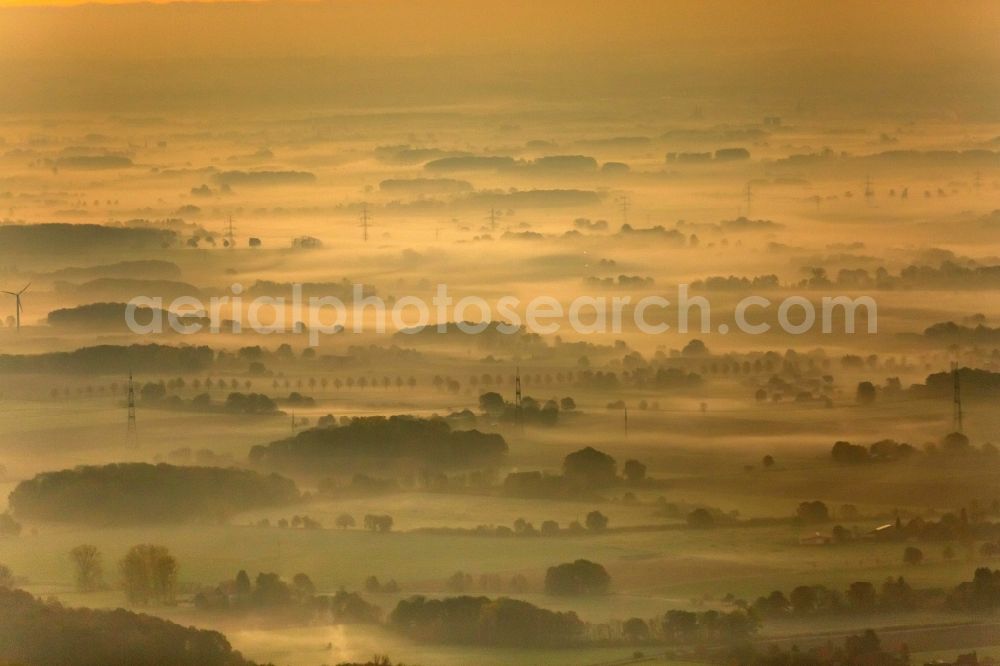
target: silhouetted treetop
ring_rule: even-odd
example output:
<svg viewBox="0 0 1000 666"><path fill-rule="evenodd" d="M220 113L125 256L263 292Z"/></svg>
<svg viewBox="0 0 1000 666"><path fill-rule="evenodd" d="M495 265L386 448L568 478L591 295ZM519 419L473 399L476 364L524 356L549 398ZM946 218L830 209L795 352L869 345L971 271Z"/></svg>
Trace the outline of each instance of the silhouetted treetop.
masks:
<svg viewBox="0 0 1000 666"><path fill-rule="evenodd" d="M429 600L421 595L400 601L388 619L390 626L416 640L424 642L523 647L566 646L582 638L585 626L575 613L549 611L524 601L506 598L490 599L486 597L463 596Z"/></svg>
<svg viewBox="0 0 1000 666"><path fill-rule="evenodd" d="M150 615L138 614L121 609L113 610L71 609L54 602L44 602L23 591L0 588L0 661L13 664L22 663L43 666L80 666L98 664L109 666L158 666L165 664L180 666L253 666L253 662L245 660L220 633L186 627Z"/></svg>
<svg viewBox="0 0 1000 666"><path fill-rule="evenodd" d="M0 373L77 373L93 375L127 374L130 369L136 372L199 372L211 366L214 356L212 349L206 346L171 346L155 344L142 345L103 345L80 348L70 352L56 352L28 355L0 355Z"/></svg>
<svg viewBox="0 0 1000 666"><path fill-rule="evenodd" d="M219 520L243 510L298 501L299 493L294 482L277 474L263 475L253 471L212 467L181 467L165 464L121 463L102 466L83 466L68 470L43 473L20 483L9 496L9 503L16 515L30 519L99 524L126 524L207 520Z"/></svg>
<svg viewBox="0 0 1000 666"><path fill-rule="evenodd" d="M249 459L255 464L277 468L328 471L350 462L376 461L413 462L440 467L464 467L499 463L509 448L501 435L471 430L453 430L444 419L427 419L403 415L387 417L382 416L353 418L346 424L305 430L290 438L252 447Z"/></svg>

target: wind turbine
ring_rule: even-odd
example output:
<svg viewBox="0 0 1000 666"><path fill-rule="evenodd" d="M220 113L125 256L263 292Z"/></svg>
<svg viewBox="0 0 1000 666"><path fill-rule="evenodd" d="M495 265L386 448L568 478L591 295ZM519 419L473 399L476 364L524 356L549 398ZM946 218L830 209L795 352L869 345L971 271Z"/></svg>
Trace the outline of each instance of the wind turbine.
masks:
<svg viewBox="0 0 1000 666"><path fill-rule="evenodd" d="M21 301L21 295L26 292L31 283L30 282L17 292L5 291L1 292L7 294L14 296L16 300L16 329L18 333L20 329L20 316L23 309Z"/></svg>

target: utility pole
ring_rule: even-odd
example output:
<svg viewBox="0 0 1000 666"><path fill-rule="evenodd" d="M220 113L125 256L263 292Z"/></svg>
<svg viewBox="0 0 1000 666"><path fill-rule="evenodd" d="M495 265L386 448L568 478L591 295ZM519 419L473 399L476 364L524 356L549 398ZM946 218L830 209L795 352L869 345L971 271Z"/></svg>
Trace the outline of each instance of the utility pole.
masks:
<svg viewBox="0 0 1000 666"><path fill-rule="evenodd" d="M865 184L864 195L866 198L870 198L874 196L874 191L872 185L872 180L869 174L866 178Z"/></svg>
<svg viewBox="0 0 1000 666"><path fill-rule="evenodd" d="M745 191L746 211L746 217L749 218L751 214L751 203L753 195L752 194L752 186L750 182L747 182Z"/></svg>
<svg viewBox="0 0 1000 666"><path fill-rule="evenodd" d="M490 212L490 225L491 231L495 232L496 228L496 209L493 207L491 207Z"/></svg>
<svg viewBox="0 0 1000 666"><path fill-rule="evenodd" d="M137 448L138 444L135 407L135 395L133 377L130 368L127 389L127 409L128 413L127 422L127 427L126 444L128 448Z"/></svg>
<svg viewBox="0 0 1000 666"><path fill-rule="evenodd" d="M628 412L627 405L623 406L624 412L624 433L626 440L628 437Z"/></svg>

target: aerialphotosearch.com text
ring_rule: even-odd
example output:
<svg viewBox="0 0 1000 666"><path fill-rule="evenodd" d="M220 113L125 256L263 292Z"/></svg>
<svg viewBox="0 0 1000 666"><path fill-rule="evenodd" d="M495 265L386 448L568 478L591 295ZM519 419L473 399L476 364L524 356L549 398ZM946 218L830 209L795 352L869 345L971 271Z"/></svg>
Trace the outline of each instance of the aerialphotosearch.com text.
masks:
<svg viewBox="0 0 1000 666"><path fill-rule="evenodd" d="M430 329L442 333L456 330L474 336L492 326L498 333L511 335L523 331L540 334L558 334L565 326L577 334L620 333L632 326L643 334L660 335L671 331L727 334L734 329L746 335L760 335L776 329L794 336L818 330L823 333L855 333L857 316L863 314L867 334L877 333L877 304L870 296L821 296L817 303L798 294L777 300L760 295L746 295L735 304L730 323L712 324L712 307L707 295L691 294L687 284L678 284L674 298L652 294L635 298L628 295L580 295L568 300L542 294L526 300L509 294L490 301L478 296L452 297L446 284L438 284L431 299L408 295L386 301L355 284L349 302L334 296L303 296L301 284L292 285L290 298L266 295L244 298L242 284L232 284L227 295L209 297L207 305L201 298L182 296L165 303L161 297L137 296L127 303L125 315L127 325L134 334L158 334L169 330L180 334L252 332L266 334L295 331L307 334L310 346L317 346L322 336L351 331L355 333L396 331L411 335Z"/></svg>

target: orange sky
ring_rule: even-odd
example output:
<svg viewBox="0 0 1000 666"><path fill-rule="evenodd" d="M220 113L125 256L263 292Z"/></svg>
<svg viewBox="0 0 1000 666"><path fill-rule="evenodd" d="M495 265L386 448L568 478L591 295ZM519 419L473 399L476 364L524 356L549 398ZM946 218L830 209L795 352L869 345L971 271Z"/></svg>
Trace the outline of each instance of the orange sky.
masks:
<svg viewBox="0 0 1000 666"><path fill-rule="evenodd" d="M4 7L21 6L62 6L92 4L135 4L137 0L0 0L0 8ZM143 2L155 4L161 4L175 2L178 0L143 0ZM183 0L186 2L216 2L219 0ZM231 2L256 2L260 0L227 0Z"/></svg>
<svg viewBox="0 0 1000 666"><path fill-rule="evenodd" d="M111 108L126 104L205 104L207 99L297 100L316 104L359 98L382 104L526 95L571 99L581 95L635 95L654 98L682 90L745 95L811 96L862 105L892 97L898 106L943 99L972 102L985 108L1000 98L995 76L1000 66L1000 1L888 0L499 0L296 0L168 2L79 4L74 0L0 0L0 78L8 95L24 107Z"/></svg>
<svg viewBox="0 0 1000 666"><path fill-rule="evenodd" d="M0 57L127 57L243 55L270 57L288 55L419 55L521 52L595 52L622 49L671 57L685 52L710 59L722 53L789 49L880 54L929 59L949 53L976 55L996 54L1000 24L1000 1L978 0L956 3L929 0L899 0L895 2L770 0L513 0L478 4L470 0L325 0L321 2L203 2L121 6L121 0L100 0L117 6L80 5L78 0L0 0L0 42Z"/></svg>

